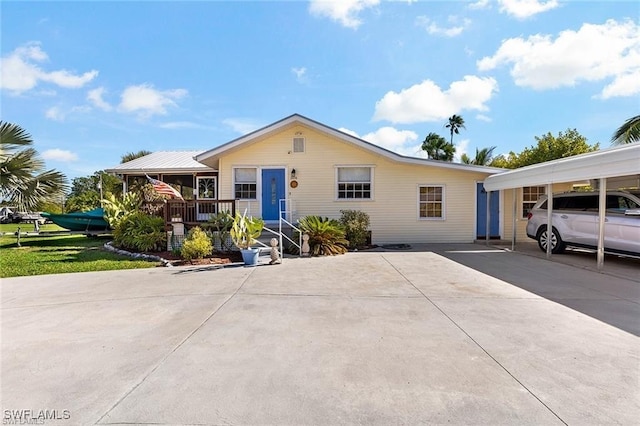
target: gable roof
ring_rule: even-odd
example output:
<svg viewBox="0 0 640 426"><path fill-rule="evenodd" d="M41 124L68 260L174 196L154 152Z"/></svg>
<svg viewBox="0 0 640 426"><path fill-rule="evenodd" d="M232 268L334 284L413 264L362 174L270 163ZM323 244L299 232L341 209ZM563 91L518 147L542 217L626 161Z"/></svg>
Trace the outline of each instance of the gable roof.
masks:
<svg viewBox="0 0 640 426"><path fill-rule="evenodd" d="M107 173L127 174L142 173L159 173L163 174L180 173L210 172L215 170L195 160L194 157L202 152L200 151L158 151L105 170Z"/></svg>
<svg viewBox="0 0 640 426"><path fill-rule="evenodd" d="M495 174L504 171L504 169L485 166L480 166L456 163L401 155L326 125L298 114L293 114L260 129L254 131L224 144L195 156L196 161L216 160L222 155L254 142L269 135L283 130L294 125L301 124L334 137L344 142L373 152L396 162L442 168Z"/></svg>

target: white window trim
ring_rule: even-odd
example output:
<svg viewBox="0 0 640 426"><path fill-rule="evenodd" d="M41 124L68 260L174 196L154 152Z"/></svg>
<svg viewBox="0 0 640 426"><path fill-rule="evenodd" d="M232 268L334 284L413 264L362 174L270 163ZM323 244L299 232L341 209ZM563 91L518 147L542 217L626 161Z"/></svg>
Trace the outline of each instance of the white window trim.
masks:
<svg viewBox="0 0 640 426"><path fill-rule="evenodd" d="M375 165L367 164L342 164L338 165L334 165L334 201L339 202L368 202L375 201L374 191L375 187L374 180L375 182ZM339 183L338 178L338 172L340 168L370 168L370 188L371 198L339 198L339 191L338 187Z"/></svg>
<svg viewBox="0 0 640 426"><path fill-rule="evenodd" d="M251 168L256 170L256 198L240 198L237 200L244 201L255 201L259 200L259 195L261 192L259 180L260 181L259 174L260 176L260 167L253 165L240 165L232 167L232 175L231 194L234 199L236 194L235 187L236 184L235 179L235 169Z"/></svg>
<svg viewBox="0 0 640 426"><path fill-rule="evenodd" d="M446 185L442 184L418 184L416 188L417 200L417 210L416 212L418 221L446 221ZM423 187L438 187L442 188L442 202L441 200L442 208L442 217L420 217L420 203L421 205L420 196L420 189Z"/></svg>
<svg viewBox="0 0 640 426"><path fill-rule="evenodd" d="M519 193L519 197L518 220L527 220L527 219L524 215L524 187L521 187ZM547 188L546 185L531 185L527 187L531 187L534 186L539 187L543 187L543 191L544 191L542 195L546 195ZM536 200L532 202L535 204Z"/></svg>
<svg viewBox="0 0 640 426"><path fill-rule="evenodd" d="M196 176L196 186L195 191L194 198L201 200L217 200L218 198L217 176ZM199 198L199 182L203 179L213 179L214 183L214 185L215 197L211 198Z"/></svg>
<svg viewBox="0 0 640 426"><path fill-rule="evenodd" d="M302 154L306 152L306 138L303 136L293 136L292 141L292 145L291 152L294 154ZM302 146L303 150L301 151L295 151L295 139L302 139Z"/></svg>

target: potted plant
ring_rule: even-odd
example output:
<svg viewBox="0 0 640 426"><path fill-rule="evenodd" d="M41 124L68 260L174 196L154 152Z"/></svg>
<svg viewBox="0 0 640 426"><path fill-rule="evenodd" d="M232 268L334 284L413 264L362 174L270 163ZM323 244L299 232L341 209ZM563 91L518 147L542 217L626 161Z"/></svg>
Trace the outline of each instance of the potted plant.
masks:
<svg viewBox="0 0 640 426"><path fill-rule="evenodd" d="M246 211L242 215L236 213L230 232L232 240L235 246L240 249L242 254L245 265L254 265L258 263L259 248L252 248L252 245L256 243L261 234L264 227L264 222L262 219L249 216L246 215Z"/></svg>

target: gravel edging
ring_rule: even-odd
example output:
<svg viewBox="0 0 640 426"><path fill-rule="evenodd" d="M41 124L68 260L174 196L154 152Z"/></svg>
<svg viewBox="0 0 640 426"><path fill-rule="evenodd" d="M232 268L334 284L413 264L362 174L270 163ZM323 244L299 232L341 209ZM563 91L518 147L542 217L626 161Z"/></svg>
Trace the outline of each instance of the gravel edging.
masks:
<svg viewBox="0 0 640 426"><path fill-rule="evenodd" d="M112 246L112 240L104 244L104 248L107 250L120 255L123 255L139 259L153 260L161 262L165 267L174 267L169 260L162 258L158 256L141 253L134 253L124 250L116 248Z"/></svg>

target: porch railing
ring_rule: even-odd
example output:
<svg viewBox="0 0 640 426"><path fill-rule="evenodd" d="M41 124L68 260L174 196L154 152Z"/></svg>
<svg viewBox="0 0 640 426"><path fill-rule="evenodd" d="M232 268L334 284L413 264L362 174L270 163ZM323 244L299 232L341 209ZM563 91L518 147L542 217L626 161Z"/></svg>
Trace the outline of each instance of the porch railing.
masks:
<svg viewBox="0 0 640 426"><path fill-rule="evenodd" d="M215 215L221 212L225 212L235 216L236 208L236 200L176 200L172 199L167 201L164 207L163 215L166 223L174 221L180 221L186 224L194 224L206 222Z"/></svg>

